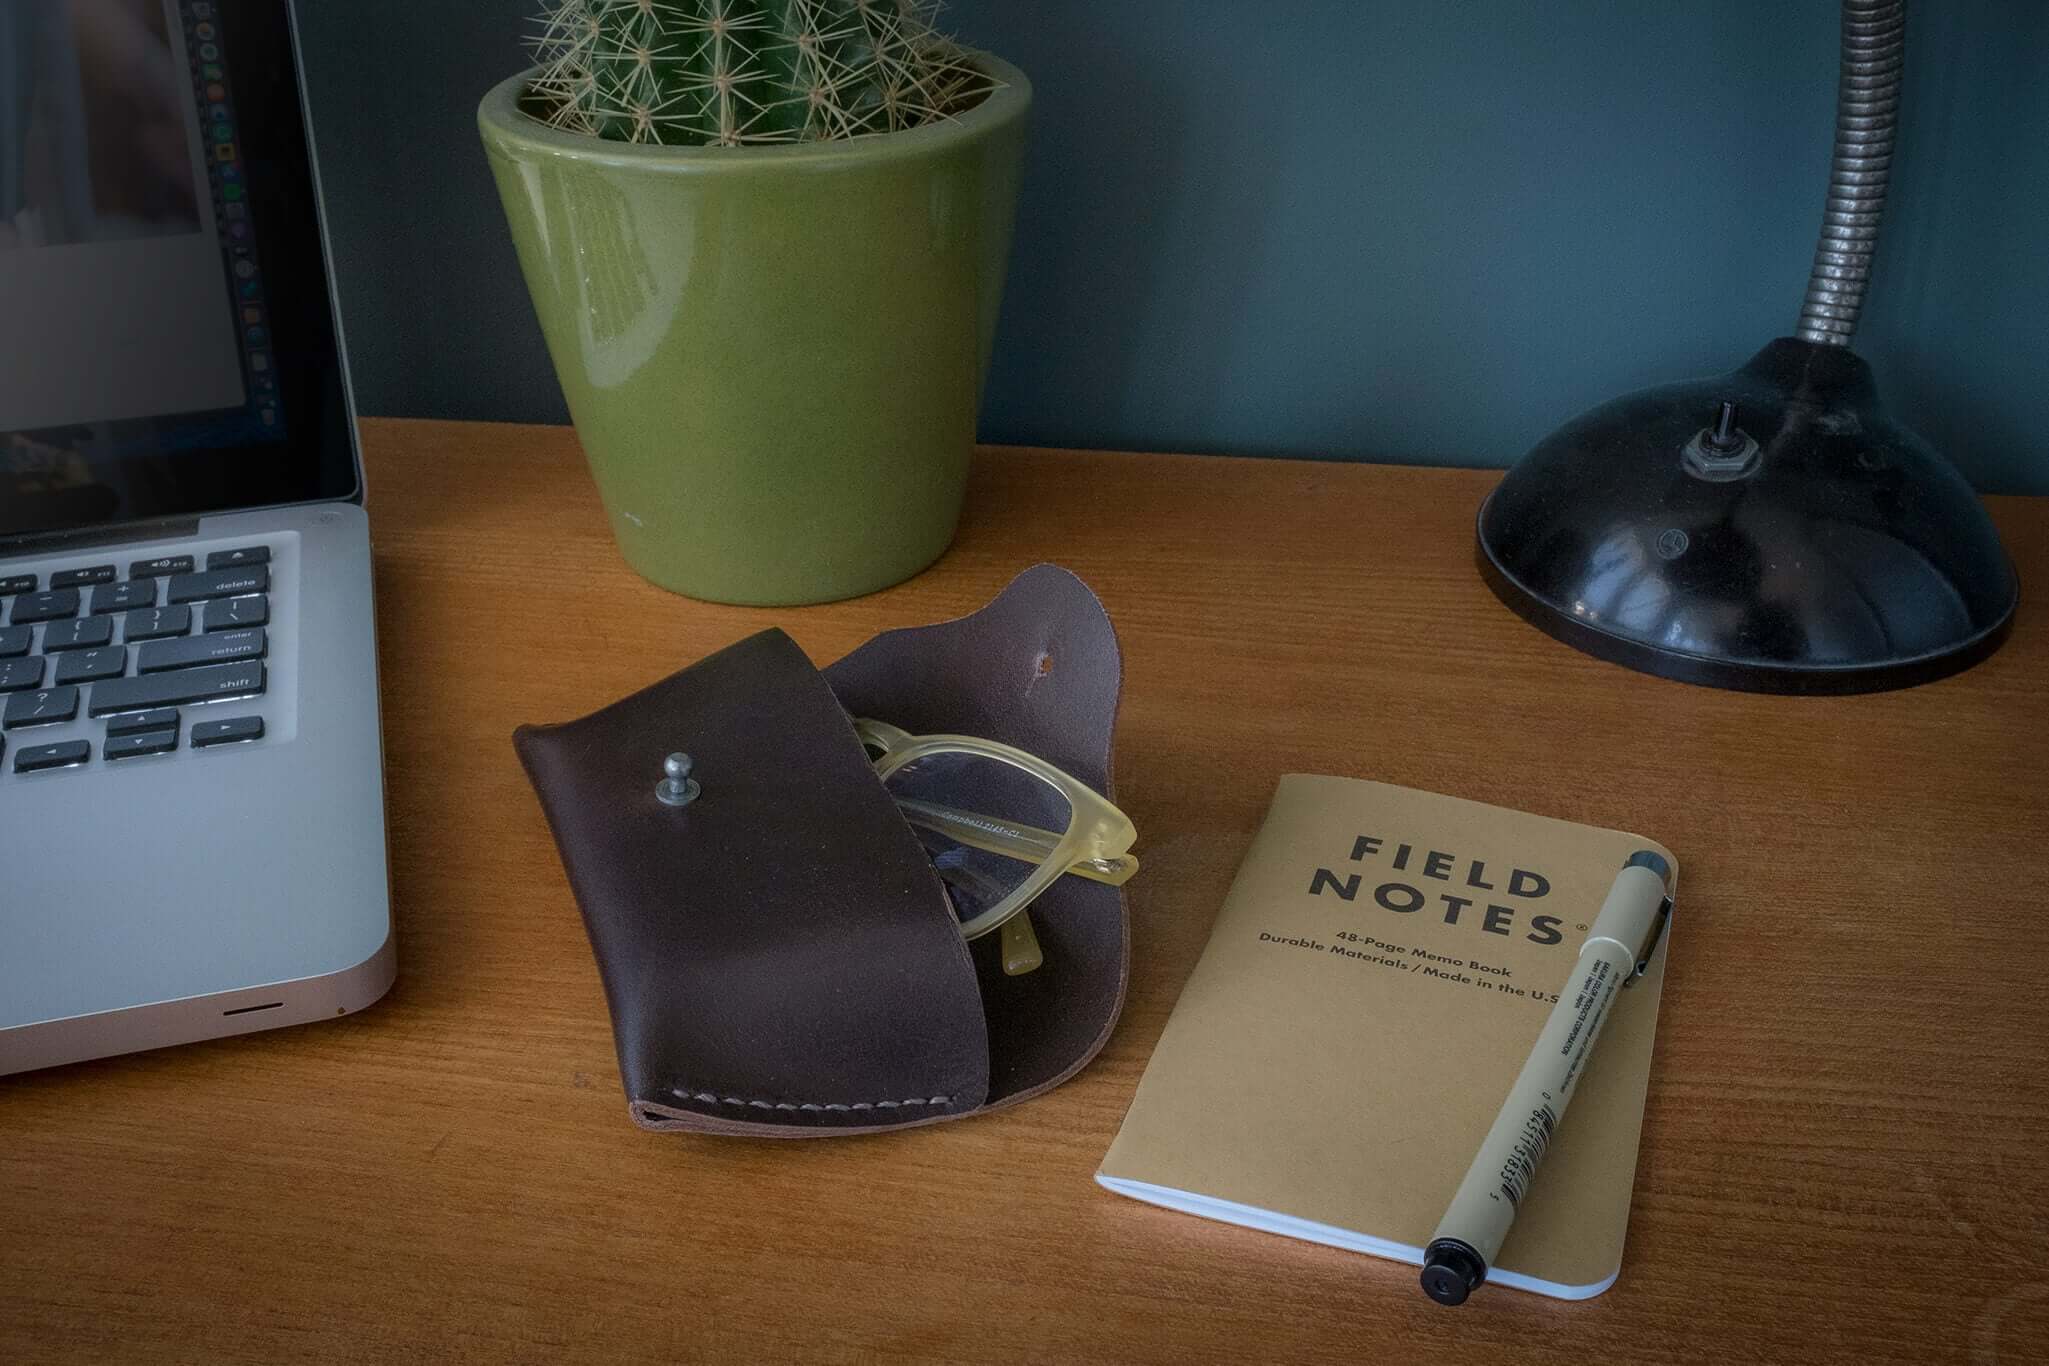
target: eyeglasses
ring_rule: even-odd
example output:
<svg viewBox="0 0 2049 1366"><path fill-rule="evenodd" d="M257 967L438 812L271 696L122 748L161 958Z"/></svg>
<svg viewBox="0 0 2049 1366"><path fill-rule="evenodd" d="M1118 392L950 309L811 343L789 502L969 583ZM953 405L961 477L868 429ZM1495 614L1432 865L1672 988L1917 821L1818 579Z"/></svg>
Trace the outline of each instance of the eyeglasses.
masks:
<svg viewBox="0 0 2049 1366"><path fill-rule="evenodd" d="M969 941L1000 931L1004 972L1015 976L1037 969L1044 959L1025 908L1062 876L1071 875L1120 886L1138 870L1138 859L1129 852L1138 835L1130 819L1092 788L1034 755L993 741L952 734L916 736L884 722L857 718L853 724L878 773L932 859Z"/></svg>

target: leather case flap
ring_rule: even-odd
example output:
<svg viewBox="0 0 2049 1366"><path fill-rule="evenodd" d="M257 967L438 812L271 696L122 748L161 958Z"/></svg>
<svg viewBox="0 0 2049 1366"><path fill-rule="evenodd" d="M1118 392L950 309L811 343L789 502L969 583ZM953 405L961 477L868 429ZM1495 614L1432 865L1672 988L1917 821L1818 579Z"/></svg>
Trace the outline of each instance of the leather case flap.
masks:
<svg viewBox="0 0 2049 1366"><path fill-rule="evenodd" d="M514 740L552 826L601 971L632 1116L647 1127L784 1135L888 1127L974 1111L988 1095L988 1043L970 958L936 873L882 785L824 679L787 635L770 629L574 723L520 728ZM655 795L666 754L691 754L702 795L684 807L666 805Z"/></svg>
<svg viewBox="0 0 2049 1366"><path fill-rule="evenodd" d="M957 733L1000 741L1042 757L1113 800L1112 741L1121 685L1121 656L1110 618L1088 586L1066 569L1045 563L1026 570L985 608L955 621L885 632L825 670L827 680L850 714L885 720L914 733ZM992 1106L1026 1099L1072 1076L1102 1048L1121 1010L1128 973L1128 925L1122 889L1071 876L1058 879L1029 909L1046 962L1036 971L1012 978L1001 973L996 935L973 944L988 1026Z"/></svg>

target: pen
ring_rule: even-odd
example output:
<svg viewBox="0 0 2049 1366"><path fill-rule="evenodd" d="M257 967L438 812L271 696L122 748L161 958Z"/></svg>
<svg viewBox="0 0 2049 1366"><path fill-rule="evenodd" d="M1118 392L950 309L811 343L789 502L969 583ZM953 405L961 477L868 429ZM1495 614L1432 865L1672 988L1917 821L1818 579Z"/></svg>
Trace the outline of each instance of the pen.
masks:
<svg viewBox="0 0 2049 1366"><path fill-rule="evenodd" d="M1644 973L1671 914L1670 865L1656 852L1641 849L1626 860L1581 947L1577 962L1509 1095L1425 1249L1421 1281L1425 1293L1442 1304L1459 1305L1484 1282L1576 1088L1618 992Z"/></svg>

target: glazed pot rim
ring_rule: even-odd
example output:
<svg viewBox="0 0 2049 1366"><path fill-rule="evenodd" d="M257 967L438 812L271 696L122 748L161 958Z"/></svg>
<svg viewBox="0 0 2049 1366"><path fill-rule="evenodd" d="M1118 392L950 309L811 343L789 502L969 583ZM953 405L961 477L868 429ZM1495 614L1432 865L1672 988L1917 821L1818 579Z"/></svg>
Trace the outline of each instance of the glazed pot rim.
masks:
<svg viewBox="0 0 2049 1366"><path fill-rule="evenodd" d="M989 53L971 52L973 62L998 83L981 101L960 115L900 131L836 140L787 144L750 144L738 148L621 143L552 127L521 110L520 100L540 67L530 67L492 86L478 105L477 121L487 146L623 169L690 175L742 175L784 168L828 169L927 156L979 138L1022 117L1031 103L1033 89L1022 71Z"/></svg>

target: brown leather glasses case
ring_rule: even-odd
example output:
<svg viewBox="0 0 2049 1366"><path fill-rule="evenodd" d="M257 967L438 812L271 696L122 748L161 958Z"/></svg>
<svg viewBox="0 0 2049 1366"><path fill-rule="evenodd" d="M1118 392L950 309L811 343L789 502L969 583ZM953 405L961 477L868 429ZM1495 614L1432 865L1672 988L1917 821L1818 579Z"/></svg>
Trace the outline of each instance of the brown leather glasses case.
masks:
<svg viewBox="0 0 2049 1366"><path fill-rule="evenodd" d="M946 1120L1027 1099L1075 1074L1105 1043L1123 1001L1130 941L1121 889L1064 876L1030 906L1045 964L1016 978L1001 972L995 934L967 944L936 872L853 734L850 716L876 717L917 734L956 733L1000 741L1042 757L1113 799L1109 763L1122 666L1110 619L1088 588L1066 570L1044 564L1024 572L986 608L956 621L883 633L821 672L781 630L762 631L579 721L520 728L513 739L551 825L603 979L632 1117L647 1128L788 1137L864 1132ZM665 755L688 751L702 794L680 807L657 798Z"/></svg>

